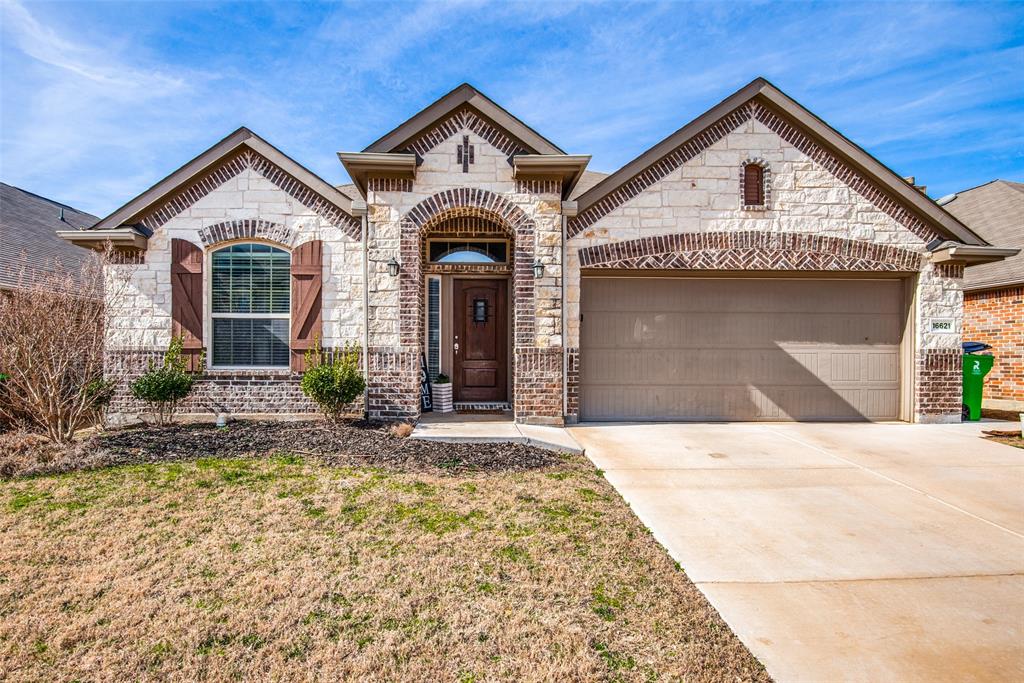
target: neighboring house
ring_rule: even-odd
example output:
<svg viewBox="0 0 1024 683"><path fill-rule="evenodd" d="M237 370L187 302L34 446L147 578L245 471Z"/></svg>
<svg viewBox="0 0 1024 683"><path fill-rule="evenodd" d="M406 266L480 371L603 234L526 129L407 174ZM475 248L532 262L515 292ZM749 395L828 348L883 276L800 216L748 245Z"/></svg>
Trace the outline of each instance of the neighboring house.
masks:
<svg viewBox="0 0 1024 683"><path fill-rule="evenodd" d="M984 406L997 409L1024 411L1024 253L999 262L973 266L966 269L963 288L965 301L964 340L990 343L995 359L993 370L986 379ZM940 204L974 232L991 243L1009 247L1024 248L1024 183L996 180L939 200Z"/></svg>
<svg viewBox="0 0 1024 683"><path fill-rule="evenodd" d="M342 193L245 128L238 130L85 232L65 233L70 241L92 247L108 240L145 258L138 264L117 266L131 275L133 292L111 303L120 310L110 329L108 360L113 371L139 372L179 334L194 364L205 349L206 366L186 412L289 413L313 410L298 388L304 352L318 342L327 349L353 343L362 349L368 376L367 409L373 418L415 418L420 414L421 370L451 375L456 403L490 407L510 404L518 421L552 423L607 419L670 420L885 419L959 421L963 264L1017 253L989 246L949 213L763 79L757 79L606 178L584 172L590 157L568 154L470 86L461 85L360 152L338 154L356 186ZM113 408L128 415L142 409L122 392Z"/></svg>
<svg viewBox="0 0 1024 683"><path fill-rule="evenodd" d="M71 207L4 183L0 183L0 290L16 288L34 273L52 272L56 265L71 273L78 273L86 253L58 237L57 231L88 228L100 219Z"/></svg>

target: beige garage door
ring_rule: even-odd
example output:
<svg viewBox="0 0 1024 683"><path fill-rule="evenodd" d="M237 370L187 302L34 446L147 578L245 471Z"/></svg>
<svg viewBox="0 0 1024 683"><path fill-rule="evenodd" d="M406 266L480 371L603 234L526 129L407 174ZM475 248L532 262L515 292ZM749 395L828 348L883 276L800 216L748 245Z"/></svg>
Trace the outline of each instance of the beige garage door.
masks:
<svg viewBox="0 0 1024 683"><path fill-rule="evenodd" d="M581 305L581 414L585 420L765 420L896 419L900 401L900 345L903 327L903 284L898 280L584 278Z"/></svg>

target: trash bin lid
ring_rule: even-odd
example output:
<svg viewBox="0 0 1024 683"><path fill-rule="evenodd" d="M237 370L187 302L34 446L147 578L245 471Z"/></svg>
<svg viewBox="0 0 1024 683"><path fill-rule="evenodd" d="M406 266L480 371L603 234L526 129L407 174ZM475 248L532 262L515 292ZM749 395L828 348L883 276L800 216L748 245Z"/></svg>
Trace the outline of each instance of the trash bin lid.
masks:
<svg viewBox="0 0 1024 683"><path fill-rule="evenodd" d="M962 349L964 353L975 353L986 350L991 349L991 345L980 342L972 342L966 341L962 343Z"/></svg>

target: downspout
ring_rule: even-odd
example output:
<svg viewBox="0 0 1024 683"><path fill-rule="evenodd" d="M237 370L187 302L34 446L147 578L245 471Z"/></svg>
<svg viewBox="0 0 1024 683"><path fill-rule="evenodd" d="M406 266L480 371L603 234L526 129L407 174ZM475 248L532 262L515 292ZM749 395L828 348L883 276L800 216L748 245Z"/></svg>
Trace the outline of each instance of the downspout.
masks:
<svg viewBox="0 0 1024 683"><path fill-rule="evenodd" d="M352 203L353 214L360 216L361 224L362 269L363 289L362 295L363 323L363 340L362 367L365 380L364 387L364 419L369 420L369 370L368 366L369 346L369 259L368 251L369 235L368 207L365 201L355 199Z"/></svg>

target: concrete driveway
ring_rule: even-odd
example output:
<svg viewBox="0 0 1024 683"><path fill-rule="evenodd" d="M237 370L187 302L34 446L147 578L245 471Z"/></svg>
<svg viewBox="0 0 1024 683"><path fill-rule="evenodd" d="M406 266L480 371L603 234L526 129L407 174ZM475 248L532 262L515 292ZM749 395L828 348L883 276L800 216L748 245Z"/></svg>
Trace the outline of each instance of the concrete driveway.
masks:
<svg viewBox="0 0 1024 683"><path fill-rule="evenodd" d="M711 424L579 425L570 432L751 650L779 681L1024 681L1024 450L979 439L979 425L838 424L771 424Z"/></svg>

